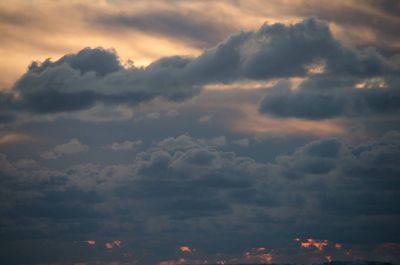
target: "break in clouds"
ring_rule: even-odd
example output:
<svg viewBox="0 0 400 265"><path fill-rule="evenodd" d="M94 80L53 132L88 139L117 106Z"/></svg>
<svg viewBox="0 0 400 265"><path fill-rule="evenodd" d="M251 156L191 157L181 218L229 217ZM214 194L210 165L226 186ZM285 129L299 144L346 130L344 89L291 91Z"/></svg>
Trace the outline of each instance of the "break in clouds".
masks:
<svg viewBox="0 0 400 265"><path fill-rule="evenodd" d="M400 135L398 126L400 105L400 54L383 52L378 46L348 46L335 37L327 21L311 17L292 24L264 24L256 31L241 31L194 57L178 55L161 58L144 67L122 62L114 49L86 48L58 59L32 63L11 89L0 93L0 184L0 261L6 264L179 264L313 262L366 259L399 262L400 180ZM149 23L123 17L110 22L149 28ZM326 126L322 134L306 134L301 126ZM330 131L330 123L340 126L340 133ZM284 134L266 130L276 124ZM86 113L96 113L105 120L97 120ZM116 109L123 118L113 116ZM245 89L250 83L257 86Z"/></svg>

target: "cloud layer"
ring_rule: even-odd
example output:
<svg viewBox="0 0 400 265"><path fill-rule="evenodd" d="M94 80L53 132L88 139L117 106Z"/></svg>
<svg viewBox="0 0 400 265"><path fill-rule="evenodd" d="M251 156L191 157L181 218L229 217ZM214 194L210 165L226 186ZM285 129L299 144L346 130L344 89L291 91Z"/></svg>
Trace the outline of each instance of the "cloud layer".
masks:
<svg viewBox="0 0 400 265"><path fill-rule="evenodd" d="M392 131L376 141L354 146L337 139L327 139L311 142L299 148L292 154L278 157L273 164L258 163L248 157L241 157L232 152L224 151L212 142L208 143L187 135L164 139L132 158L132 163L104 166L93 164L82 164L57 172L40 166L33 162L11 163L2 155L2 194L8 194L8 200L3 202L2 220L13 220L18 223L25 219L30 232L23 237L43 238L56 236L67 239L72 232L82 240L93 238L104 241L108 238L119 238L135 246L135 250L151 247L153 258L176 257L174 252L182 243L193 244L203 252L213 256L219 253L241 253L250 245L268 244L269 248L280 248L285 241L282 237L290 238L313 235L319 238L326 238L349 245L361 242L375 244L382 240L395 241L400 237L395 227L399 218L398 200L400 185L399 179L400 133ZM5 227L2 231L2 238L14 238L22 236L22 231L13 226ZM36 256L25 249L28 259ZM10 265L19 260L8 257ZM145 262L145 256L136 256ZM62 227L53 224L64 223ZM169 242L167 249L163 242ZM133 238L124 235L133 234ZM214 239L210 242L211 234Z"/></svg>
<svg viewBox="0 0 400 265"><path fill-rule="evenodd" d="M237 7L226 1L215 1L206 4L200 1L102 1L91 3L59 1L46 5L23 4L17 1L15 5L0 4L0 21L6 40L0 47L24 40L26 47L41 47L52 58L33 62L8 90L0 92L0 261L7 264L137 264L148 265L207 264L282 263L319 263L330 259L400 261L399 206L400 183L399 60L396 12L398 5L391 1L341 1L329 2L293 0L290 5L281 1L235 1ZM79 35L78 47L68 34ZM20 34L19 28L31 29L25 34ZM110 41L105 43L102 34L106 34Z"/></svg>
<svg viewBox="0 0 400 265"><path fill-rule="evenodd" d="M202 86L215 83L228 83L243 80L269 80L277 78L309 77L310 79L301 84L299 91L288 88L278 87L261 102L260 111L283 117L295 117L317 119L367 112L387 112L397 108L398 94L396 74L400 71L397 57L386 57L371 48L360 50L344 48L332 35L326 22L311 18L299 23L287 26L281 24L265 25L255 32L244 32L237 34L195 58L177 56L162 58L143 68L132 67L123 68L114 50L95 49L87 48L75 54L67 55L54 62L47 60L41 63L33 62L28 71L16 83L12 92L18 96L8 93L2 93L1 98L5 115L14 111L26 111L34 113L54 113L75 111L89 108L98 103L135 105L159 97L169 100L178 101L192 97L201 91ZM357 84L369 89L356 90ZM368 82L373 77L381 82ZM382 86L388 87L383 91Z"/></svg>

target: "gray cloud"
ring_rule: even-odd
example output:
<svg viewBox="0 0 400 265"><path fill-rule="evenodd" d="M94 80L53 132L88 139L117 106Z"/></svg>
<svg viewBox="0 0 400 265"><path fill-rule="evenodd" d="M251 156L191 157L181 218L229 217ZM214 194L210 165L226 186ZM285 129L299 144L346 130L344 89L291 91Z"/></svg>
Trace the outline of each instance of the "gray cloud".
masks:
<svg viewBox="0 0 400 265"><path fill-rule="evenodd" d="M378 0L376 1L368 1L371 5L380 9L394 16L400 17L400 5L398 1L392 0Z"/></svg>
<svg viewBox="0 0 400 265"><path fill-rule="evenodd" d="M229 35L234 32L235 28L232 24L225 23L205 14L191 11L182 12L179 10L153 10L148 12L137 14L122 13L102 16L96 18L95 23L106 27L110 27L117 30L124 28L142 31L147 33L164 36L170 38L179 39L190 43L196 47L203 48L208 48L213 46L221 41Z"/></svg>
<svg viewBox="0 0 400 265"><path fill-rule="evenodd" d="M395 115L398 113L400 104L400 91L398 88L398 81L390 83L383 78L376 82L372 82L361 79L342 79L337 77L323 76L318 77L313 77L302 83L297 90L292 89L290 82L282 82L269 91L265 97L261 100L259 107L259 111L263 113L271 114L277 117L286 118L292 117L316 120L338 117L352 117L384 115ZM357 88L357 84L362 84L363 88Z"/></svg>
<svg viewBox="0 0 400 265"><path fill-rule="evenodd" d="M169 100L178 101L192 97L200 92L203 85L207 84L251 79L262 80L291 77L308 76L310 67L317 63L324 63L328 75L336 75L366 77L374 77L384 75L395 75L398 71L398 62L392 58L386 58L373 49L355 50L346 48L333 38L327 23L311 18L299 23L287 26L282 24L264 25L256 32L244 32L234 35L214 48L206 51L197 58L190 58L179 56L167 57L156 61L144 68L122 68L114 51L100 48L92 49L87 48L76 54L67 55L54 62L47 60L40 64L33 62L28 71L15 83L14 90L20 97L14 97L9 94L2 94L1 99L4 103L3 110L22 110L40 113L54 113L88 109L98 102L109 104L122 104L135 105L159 97Z"/></svg>
<svg viewBox="0 0 400 265"><path fill-rule="evenodd" d="M126 151L133 150L144 142L140 141L142 140L131 141L125 140L127 141L119 142L115 142L111 144L104 146L103 148L115 151Z"/></svg>
<svg viewBox="0 0 400 265"><path fill-rule="evenodd" d="M55 62L53 62L49 59L47 59L41 63L37 62L33 62L28 68L29 72L38 74L42 73L49 68L59 66L64 64L68 65L72 68L80 71L82 74L93 71L98 75L103 76L123 69L116 54L114 50L105 50L101 48L94 49L86 48L76 54L72 54L66 55L61 58ZM20 84L20 86L23 90L24 84Z"/></svg>
<svg viewBox="0 0 400 265"><path fill-rule="evenodd" d="M186 259L187 263L200 264L205 258L211 263L224 259L238 263L260 262L256 248L265 247L273 256L273 263L310 263L330 255L337 259L358 258L399 261L400 137L398 124L400 100L399 81L400 60L395 48L390 52L385 48L389 40L396 39L396 3L387 0L324 4L314 0L306 5L300 0L290 6L284 4L285 13L313 14L328 21L310 18L291 25L280 24L264 25L257 31L240 31L196 57L174 56L162 58L145 67L124 66L113 49L87 48L59 59L33 63L9 91L0 92L0 125L2 139L0 163L0 261L7 264L129 263L152 265L164 260ZM110 8L105 16L87 16L86 22L108 27L117 35L133 29L160 36L166 34L199 47L208 46L233 32L229 21L216 21L212 14L202 17L179 10L164 13L156 6L145 14L116 13ZM341 36L344 25L351 35L356 28L371 33L379 31L373 47L366 47L367 40L352 46ZM295 237L326 239L330 242L322 251L301 248ZM270 10L249 11L256 3L239 3L241 9L250 14L280 14L278 5ZM36 19L8 15L5 19L23 25ZM179 247L185 245L196 251L182 253ZM104 245L115 240L123 241L109 249ZM334 241L342 244L342 250L335 249ZM302 121L284 118L300 118L314 121ZM322 138L333 134L340 138ZM344 4L345 10L337 16Z"/></svg>
<svg viewBox="0 0 400 265"><path fill-rule="evenodd" d="M346 244L363 243L376 243L382 240L398 241L399 235L396 228L400 213L397 203L400 186L398 177L400 173L399 163L400 137L398 132L389 132L380 139L354 146L334 138L315 141L298 148L294 153L278 157L274 163L266 164L258 163L247 157L239 157L234 153L226 151L203 140L184 135L164 139L140 153L128 164L106 165L86 164L73 166L57 173L30 163L32 169L27 169L27 163L11 163L3 155L1 171L2 194L13 194L14 200L8 200L8 206L2 212L2 218L17 221L30 218L29 227L38 238L47 237L68 238L69 232L77 228L79 237L106 241L109 237L132 241L135 250L152 249L156 261L166 257L176 258L175 250L184 242L194 243L198 249L212 253L227 251L242 252L250 245L263 244L265 238L278 241L270 248L279 247L279 238L286 237L290 239L297 236L325 238ZM6 228L1 233L14 238L19 231ZM222 245L209 244L211 234L217 242L226 242ZM41 184L37 185L35 176L40 176ZM50 225L67 222L64 227ZM31 200L25 201L27 194L31 194ZM41 219L42 226L36 223L37 218ZM161 242L169 242L167 249ZM134 232L134 238L126 235ZM233 232L240 228L240 233Z"/></svg>
<svg viewBox="0 0 400 265"><path fill-rule="evenodd" d="M58 145L53 148L49 150L43 151L45 152L40 153L40 156L45 159L56 159L66 155L74 154L88 151L89 147L86 145L81 143L78 138L74 138L72 139L66 143Z"/></svg>
<svg viewBox="0 0 400 265"><path fill-rule="evenodd" d="M239 139L232 142L233 144L243 147L248 147L250 144L250 140L247 138L241 138L243 139Z"/></svg>

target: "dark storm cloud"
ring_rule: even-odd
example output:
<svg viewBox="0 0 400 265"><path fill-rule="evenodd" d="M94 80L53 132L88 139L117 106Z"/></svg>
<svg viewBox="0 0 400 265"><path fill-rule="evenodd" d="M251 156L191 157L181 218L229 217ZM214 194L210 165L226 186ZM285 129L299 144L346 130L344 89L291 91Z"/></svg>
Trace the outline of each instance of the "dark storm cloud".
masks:
<svg viewBox="0 0 400 265"><path fill-rule="evenodd" d="M98 18L94 22L106 27L111 27L116 30L120 30L123 27L157 35L165 36L169 38L179 39L190 42L195 46L201 48L207 48L212 46L221 41L236 30L232 24L224 23L202 13L200 14L192 11L182 12L175 10L153 10L153 11L137 14L122 13L113 15L108 15Z"/></svg>
<svg viewBox="0 0 400 265"><path fill-rule="evenodd" d="M298 148L293 154L278 157L274 163L268 164L257 163L248 157L240 157L217 146L205 143L204 139L197 139L187 135L162 140L136 156L130 164L108 165L85 164L73 166L58 173L39 166L34 163L11 163L2 155L1 168L2 196L8 196L7 203L3 202L2 219L28 225L36 238L52 237L65 238L75 229L78 237L105 240L109 237L132 241L136 251L149 248L158 260L164 257L176 257L176 249L184 242L194 242L197 248L216 252L227 251L243 251L250 245L257 245L265 243L262 239L268 238L270 243L283 237L291 238L300 235L331 239L346 243L353 243L361 240L365 243L375 243L385 240L398 242L399 235L395 226L400 217L400 210L397 202L400 188L400 133L390 132L380 139L355 146L334 138L315 141ZM19 229L3 226L2 233L7 238L16 238ZM225 242L224 245L210 243L210 236L217 242ZM169 242L167 247L158 242ZM372 221L366 220L364 216L370 216ZM125 235L134 233L133 239Z"/></svg>
<svg viewBox="0 0 400 265"><path fill-rule="evenodd" d="M190 58L178 56L162 58L143 68L132 67L126 68L122 67L114 51L100 48L93 49L87 48L76 54L67 55L54 62L47 60L42 63L32 63L28 71L16 82L13 92L18 93L18 98L4 93L0 99L6 103L3 109L27 111L37 113L54 113L88 109L98 102L109 104L125 104L134 105L159 97L169 100L178 101L192 97L201 91L201 86L212 83L223 83L249 79L262 80L303 76L308 76L310 67L315 64L322 63L326 69L326 74L363 77L372 77L384 75L393 75L398 73L398 60L384 57L374 49L354 50L343 47L332 35L326 22L311 18L299 23L287 26L281 24L265 25L255 32L244 32L234 35L214 48L206 51L197 58ZM304 96L302 100L309 101L311 96ZM323 104L328 100L321 99ZM335 103L327 102L329 106Z"/></svg>

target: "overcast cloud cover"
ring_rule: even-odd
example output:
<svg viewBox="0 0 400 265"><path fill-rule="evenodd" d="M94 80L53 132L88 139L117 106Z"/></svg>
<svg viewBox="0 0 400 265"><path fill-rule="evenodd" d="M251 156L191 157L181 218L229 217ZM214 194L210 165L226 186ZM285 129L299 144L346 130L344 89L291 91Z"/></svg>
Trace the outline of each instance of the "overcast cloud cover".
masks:
<svg viewBox="0 0 400 265"><path fill-rule="evenodd" d="M14 70L12 82L4 76L0 81L0 182L0 264L138 264L145 265L303 262L307 263L334 260L371 260L400 262L400 42L398 34L400 4L396 1L336 1L332 3L293 1L280 1L217 1L207 4L202 1L100 1L86 2L18 1L0 5L0 39L8 38L0 47L7 60L1 62L0 71L8 65ZM77 32L73 34L65 29L68 17ZM22 61L26 62L24 73L17 70ZM17 51L23 57L33 56L22 60L12 56ZM65 12L58 17L52 14L61 9ZM43 32L40 38L32 32Z"/></svg>

